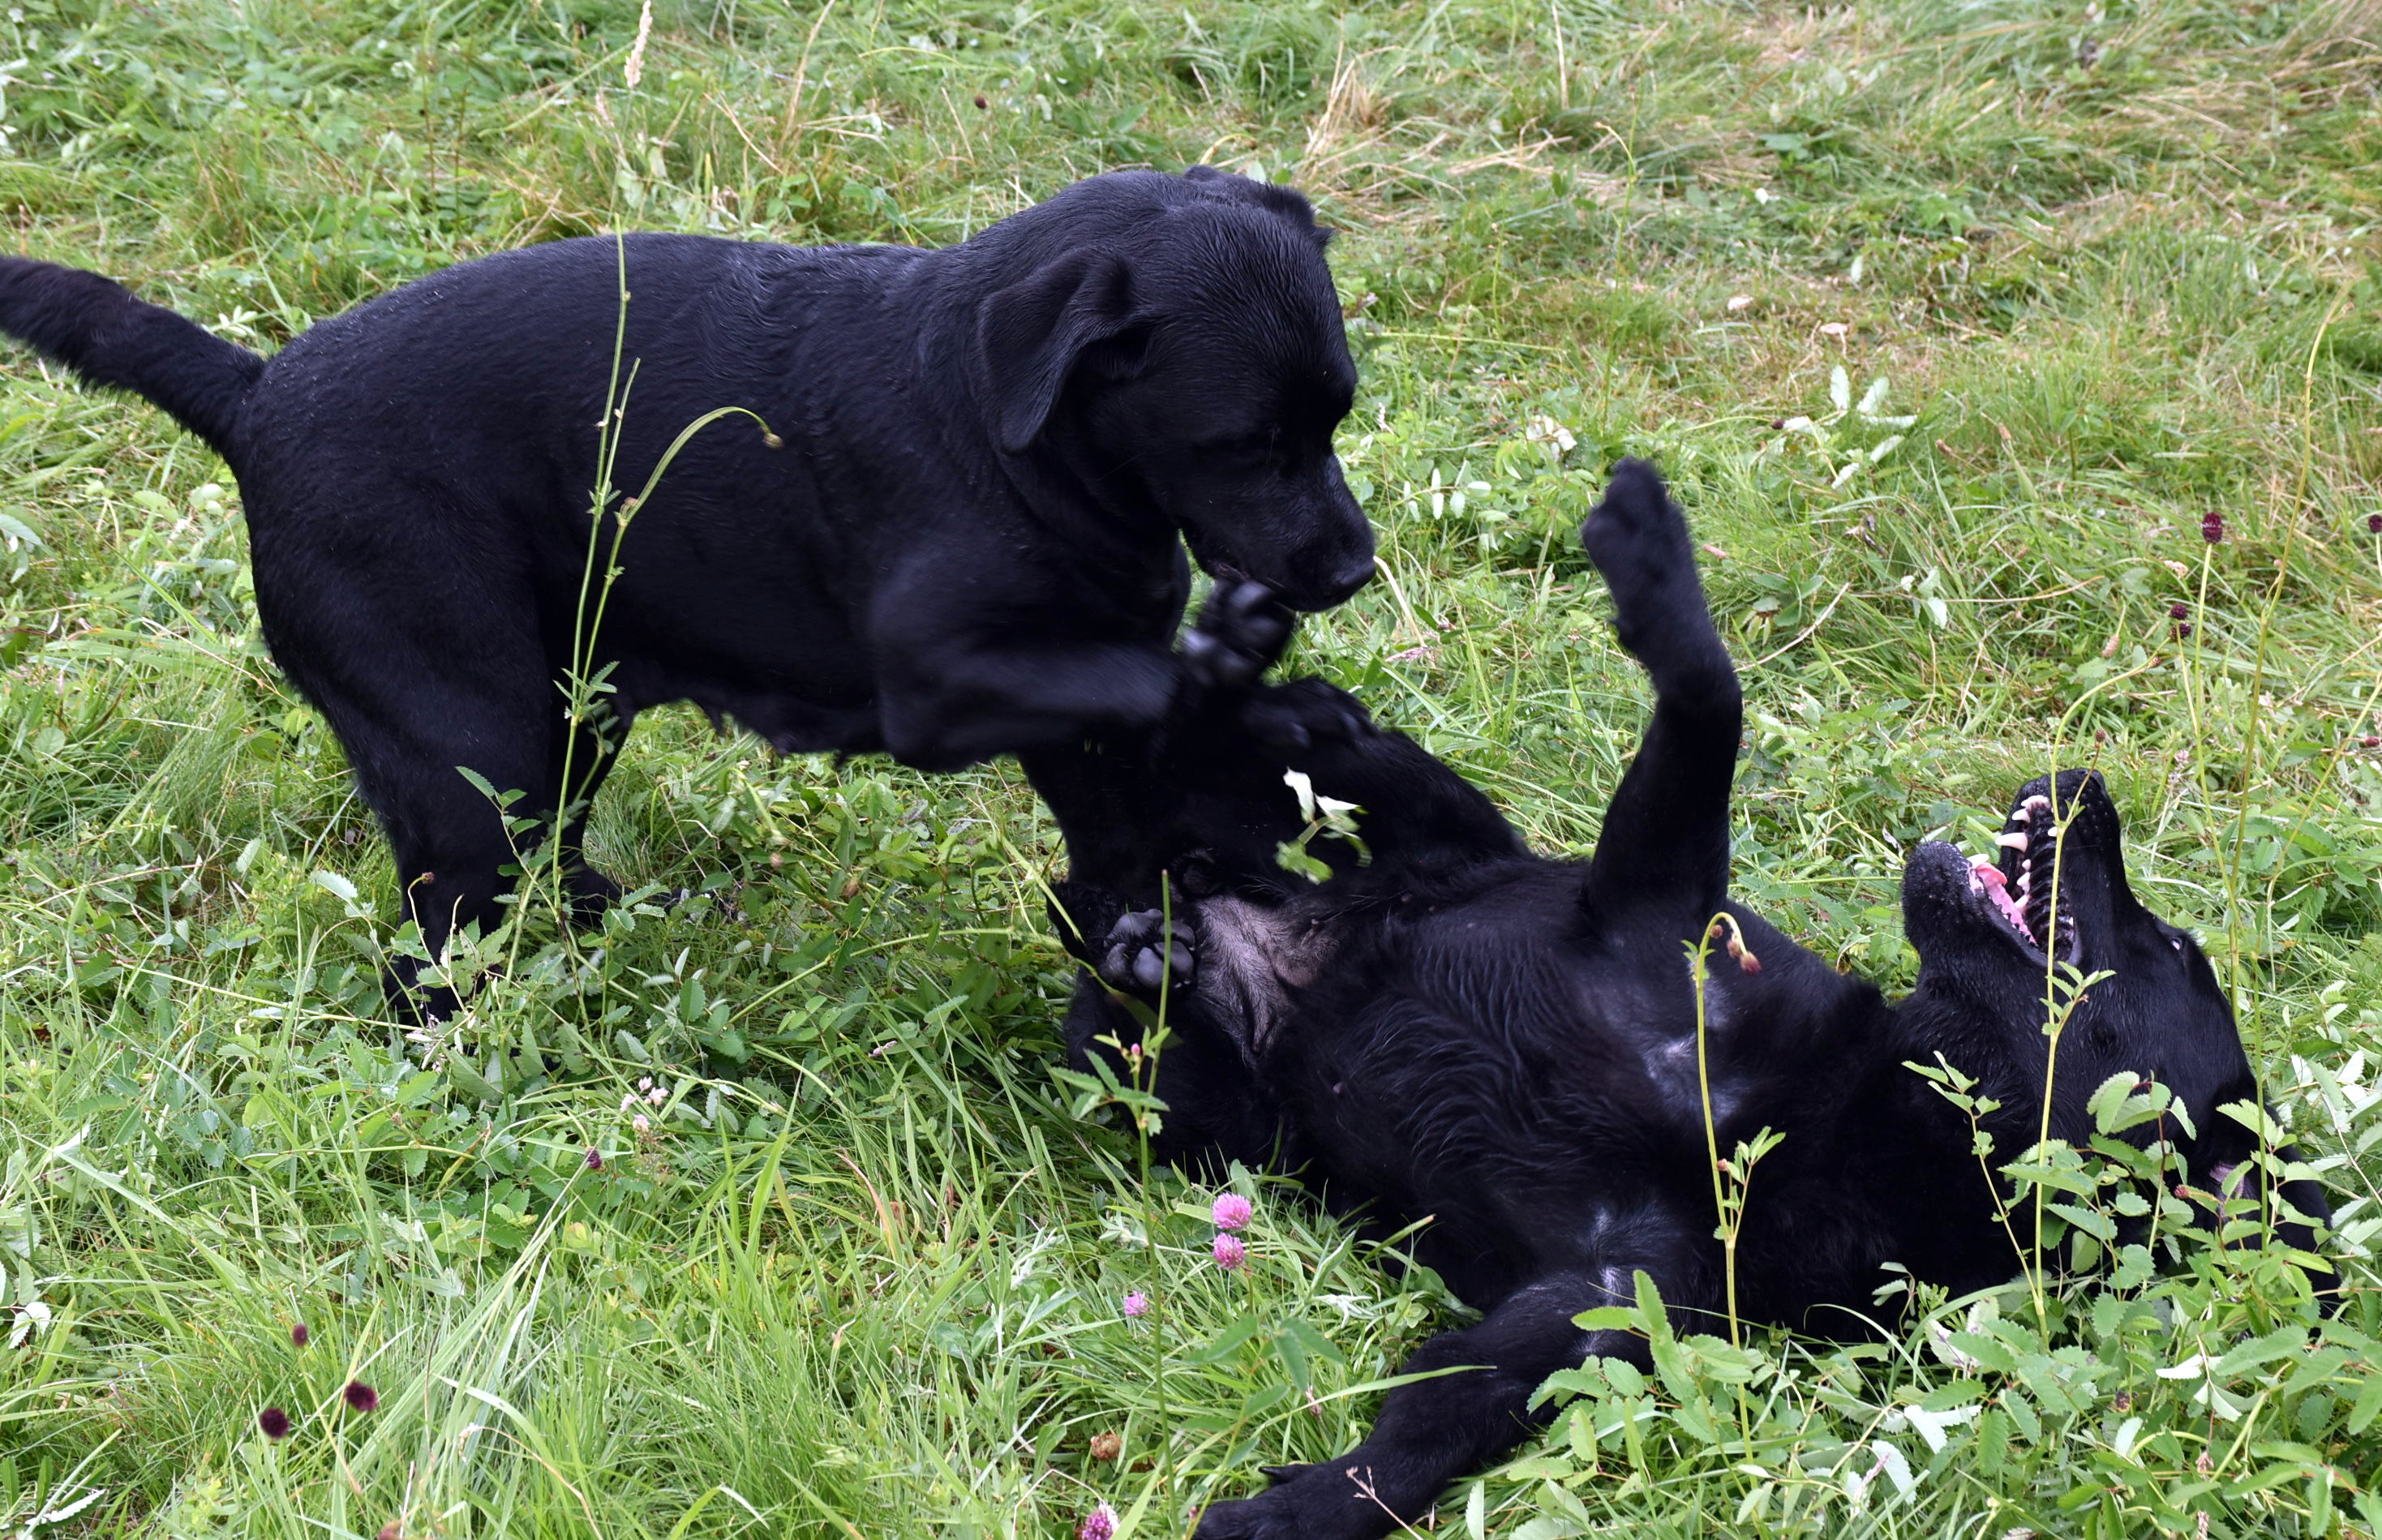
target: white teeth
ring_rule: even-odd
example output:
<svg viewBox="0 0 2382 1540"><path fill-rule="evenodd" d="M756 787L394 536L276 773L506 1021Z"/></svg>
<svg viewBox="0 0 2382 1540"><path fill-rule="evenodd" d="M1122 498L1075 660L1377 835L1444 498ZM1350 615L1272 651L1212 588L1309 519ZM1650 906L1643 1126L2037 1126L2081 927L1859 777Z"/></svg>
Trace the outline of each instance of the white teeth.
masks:
<svg viewBox="0 0 2382 1540"><path fill-rule="evenodd" d="M1997 844L2003 848L2023 851L2027 850L2031 843L2029 835L2022 831L2005 832L1997 837Z"/></svg>

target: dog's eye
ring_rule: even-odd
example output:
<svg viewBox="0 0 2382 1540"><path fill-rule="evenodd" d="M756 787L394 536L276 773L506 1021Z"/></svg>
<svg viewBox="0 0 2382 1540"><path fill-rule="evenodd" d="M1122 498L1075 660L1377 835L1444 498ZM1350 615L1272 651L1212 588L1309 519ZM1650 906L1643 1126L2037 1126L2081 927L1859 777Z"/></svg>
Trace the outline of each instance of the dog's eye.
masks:
<svg viewBox="0 0 2382 1540"><path fill-rule="evenodd" d="M2184 938L2179 935L2171 935L2169 938L2171 946L2179 956L2185 952L2185 945Z"/></svg>
<svg viewBox="0 0 2382 1540"><path fill-rule="evenodd" d="M1206 446L1206 452L1212 456L1246 460L1255 460L1271 457L1276 450L1280 437L1279 427L1239 435L1215 442Z"/></svg>

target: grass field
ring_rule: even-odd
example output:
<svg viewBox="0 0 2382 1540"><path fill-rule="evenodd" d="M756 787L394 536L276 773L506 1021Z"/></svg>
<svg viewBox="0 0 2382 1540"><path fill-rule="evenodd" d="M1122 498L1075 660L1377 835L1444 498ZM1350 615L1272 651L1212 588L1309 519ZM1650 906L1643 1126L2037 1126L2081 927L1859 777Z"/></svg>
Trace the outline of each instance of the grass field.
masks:
<svg viewBox="0 0 2382 1540"><path fill-rule="evenodd" d="M25 1L0 24L0 197L16 251L101 268L256 347L452 260L571 233L655 227L792 241L956 239L1091 171L1210 161L1298 184L1323 211L1365 379L1342 452L1381 533L1384 580L1307 631L1295 665L1339 678L1487 788L1549 852L1585 852L1644 709L1572 534L1614 457L1651 453L1677 479L1751 703L1737 846L1741 891L1811 948L1894 987L1911 976L1894 903L1903 852L1922 835L1987 839L2012 788L2057 757L2106 768L2130 821L2139 889L2208 939L2278 1108L2333 1184L2350 1253L2374 1227L2382 971L2382 6L2215 0L1886 0L1829 8L1678 0L1060 0L1038 8L956 0L664 0L649 34L618 0ZM1207 1189L1140 1179L1113 1107L1085 1117L1050 1073L1068 972L1039 916L1053 837L1011 766L928 780L877 764L778 759L679 710L646 716L596 811L596 857L630 883L713 895L564 937L534 904L490 952L510 966L461 1022L410 1036L382 1018L375 972L395 934L392 870L323 725L278 678L255 635L237 498L222 465L148 407L85 392L18 353L0 392L0 1116L9 1138L1 1197L0 1508L12 1534L291 1536L1062 1535L1107 1501L1135 1535L1180 1535L1197 1505L1356 1439L1385 1375L1454 1305L1259 1175L1247 1268L1209 1262ZM2341 1315L2320 1326L2279 1262L2187 1247L2176 1271L1965 1303L1897 1346L1681 1344L1654 1383L1590 1382L1544 1444L1449 1497L1436 1527L1462 1534L2292 1535L2382 1528L2382 1298L2362 1259Z"/></svg>

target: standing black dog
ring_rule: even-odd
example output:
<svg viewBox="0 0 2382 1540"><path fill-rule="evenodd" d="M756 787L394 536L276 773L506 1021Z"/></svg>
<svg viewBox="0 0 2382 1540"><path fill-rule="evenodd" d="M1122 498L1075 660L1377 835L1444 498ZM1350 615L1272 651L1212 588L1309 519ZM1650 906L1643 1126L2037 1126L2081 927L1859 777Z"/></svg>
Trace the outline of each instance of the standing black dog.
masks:
<svg viewBox="0 0 2382 1540"><path fill-rule="evenodd" d="M146 395L219 451L242 488L263 631L280 667L327 718L391 839L409 909L434 956L453 925L493 920L513 850L498 812L457 769L525 796L510 812L545 822L590 798L637 710L681 698L734 716L784 751L877 752L933 770L1016 752L1069 831L1105 808L1107 769L1084 744L1157 724L1186 667L1171 649L1189 585L1183 543L1205 567L1261 582L1290 607L1329 607L1370 575L1372 539L1331 447L1356 384L1320 231L1297 193L1204 168L1095 177L952 248L795 248L657 234L566 240L459 265L318 324L265 361L91 273L0 258L0 327L96 382ZM691 421L719 407L746 409L696 434L626 527L589 518L603 422L619 426L612 485L633 495ZM611 688L603 729L571 730L560 689L577 644ZM591 539L622 569L591 643L581 636ZM559 853L583 908L619 891L577 858L583 818L571 819ZM608 402L617 356L628 388Z"/></svg>
<svg viewBox="0 0 2382 1540"><path fill-rule="evenodd" d="M1903 885L1906 933L1922 959L1916 991L1894 1007L1728 899L1728 806L1742 711L1737 676L1705 607L1685 522L1651 468L1625 461L1582 536L1616 604L1619 635L1655 685L1653 718L1584 865L1535 859L1481 794L1401 736L1374 729L1350 697L1315 681L1188 698L1164 767L1177 796L1167 864L1177 882L1174 936L1084 862L1133 863L1128 851L1086 845L1062 903L1087 929L1072 944L1110 985L1155 1003L1162 984L1173 1035L1159 1061L1170 1153L1282 1161L1391 1229L1433 1216L1414 1248L1485 1321L1428 1341L1406 1372L1479 1366L1394 1389L1369 1438L1344 1457L1285 1473L1269 1492L1209 1509L1201 1537L1372 1537L1419 1516L1447 1484L1527 1436L1533 1387L1591 1352L1647 1360L1641 1338L1577 1327L1581 1311L1632 1299L1634 1270L1647 1271L1684 1326L1710 1331L1725 1291L1697 1068L1694 991L1684 949L1725 912L1759 963L1750 972L1716 946L1705 983L1711 1096L1722 1152L1771 1128L1786 1137L1762 1163L1738 1251L1739 1308L1746 1318L1832 1335L1860 1335L1887 1261L1958 1293L2003 1283L2019 1268L1964 1117L1905 1064L1946 1058L2002 1105L1987 1125L2004 1159L2034 1143L2045 1066L2045 974L2054 963L2108 973L2073 1010L2062 1041L2050 1128L2071 1141L2093 1131L2086 1098L2118 1070L2157 1078L2188 1107L2195 1135L2168 1127L2199 1185L2238 1196L2253 1189L2253 1138L2216 1108L2256 1093L2229 1005L2198 946L2136 903L2124 876L2118 819L2097 774L2070 771L2022 789L1992 864L1934 842L1913 853ZM1302 825L1283 769L1303 770L1318 792L1358 803L1369 865L1324 838L1337 874L1316 887L1282 876L1272 856ZM1086 980L1069 1026L1079 1057L1139 1037L1132 1018ZM2327 1214L2312 1182L2284 1189L2301 1216ZM1235 610L1227 604L1202 623L1229 637Z"/></svg>

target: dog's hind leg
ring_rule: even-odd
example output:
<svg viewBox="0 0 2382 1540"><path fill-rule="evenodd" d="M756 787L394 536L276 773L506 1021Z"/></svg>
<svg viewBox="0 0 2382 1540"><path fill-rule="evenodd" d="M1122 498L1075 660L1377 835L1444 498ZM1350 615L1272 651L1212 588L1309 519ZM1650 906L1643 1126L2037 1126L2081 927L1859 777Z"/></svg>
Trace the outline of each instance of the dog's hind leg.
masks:
<svg viewBox="0 0 2382 1540"><path fill-rule="evenodd" d="M417 923L424 947L435 959L460 927L493 928L502 915L500 898L516 882L504 869L521 863L551 834L561 791L565 704L549 676L546 653L526 622L508 629L502 610L485 606L470 612L474 634L461 640L428 617L393 617L359 606L301 615L304 645L276 641L296 683L325 716L347 753L358 788L389 836L407 916ZM458 1002L450 990L415 986L420 963L399 958L387 979L392 1004L406 1015L450 1015ZM573 816L557 855L571 907L582 911L608 898L608 881L581 877L575 845L583 812ZM574 751L571 776L590 793L608 756L586 765Z"/></svg>
<svg viewBox="0 0 2382 1540"><path fill-rule="evenodd" d="M1725 896L1728 877L1728 808L1742 719L1741 694L1733 664L1711 619L1686 522L1651 466L1627 459L1616 467L1604 497L1582 527L1582 541L1614 595L1618 640L1646 667L1657 697L1650 727L1607 811L1582 892L1582 902L1594 916L1645 911L1651 908L1693 910L1692 924L1716 910Z"/></svg>
<svg viewBox="0 0 2382 1540"><path fill-rule="evenodd" d="M1255 1497L1210 1505L1197 1531L1197 1540L1369 1540L1420 1520L1450 1483L1503 1453L1543 1426L1549 1413L1529 1404L1540 1383L1556 1370L1577 1367L1590 1354L1624 1358L1642 1368L1651 1366L1645 1338L1624 1331L1583 1331L1572 1318L1591 1308L1634 1302L1633 1273L1626 1266L1602 1265L1545 1277L1511 1295L1477 1326L1431 1338L1401 1367L1401 1375L1433 1375L1391 1390L1370 1435L1356 1448L1333 1460L1273 1473L1278 1485ZM1669 1308L1676 1317L1684 1301L1674 1297Z"/></svg>

